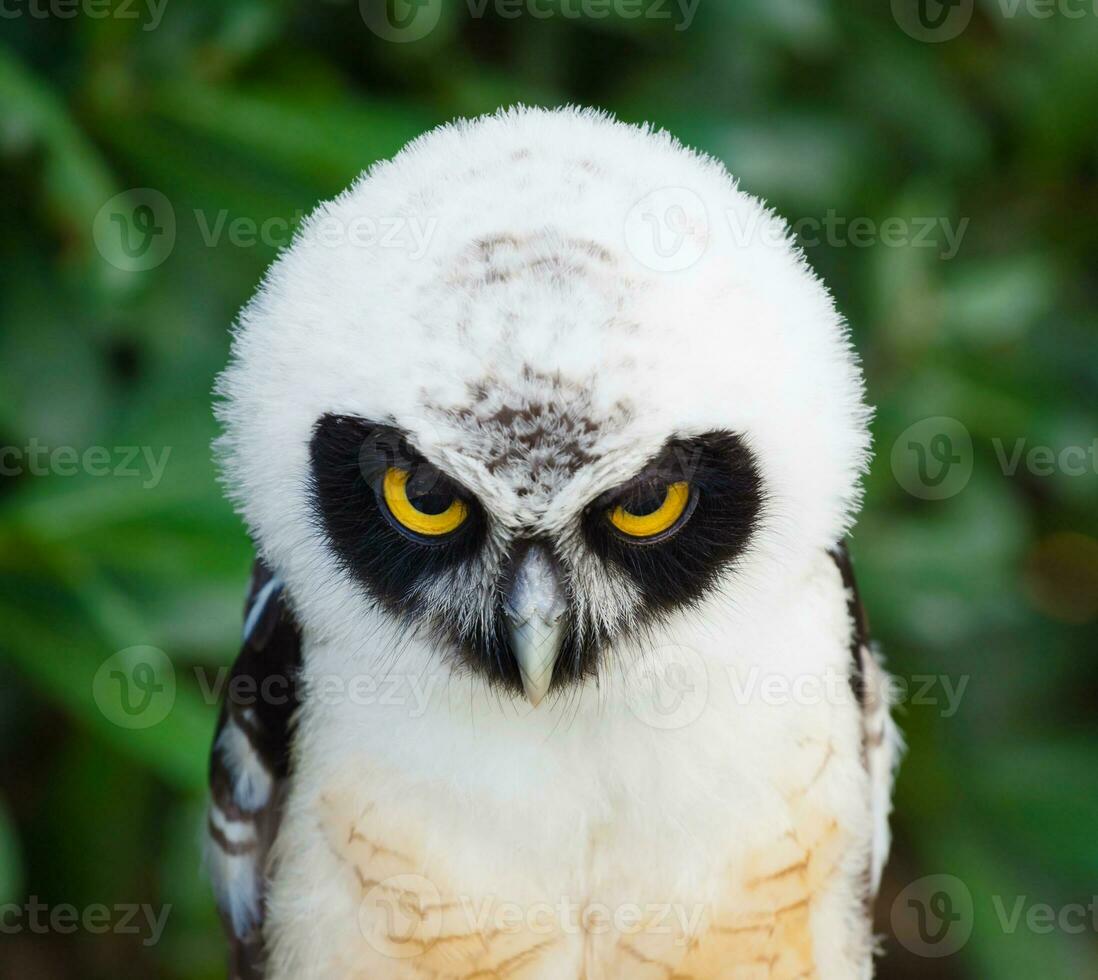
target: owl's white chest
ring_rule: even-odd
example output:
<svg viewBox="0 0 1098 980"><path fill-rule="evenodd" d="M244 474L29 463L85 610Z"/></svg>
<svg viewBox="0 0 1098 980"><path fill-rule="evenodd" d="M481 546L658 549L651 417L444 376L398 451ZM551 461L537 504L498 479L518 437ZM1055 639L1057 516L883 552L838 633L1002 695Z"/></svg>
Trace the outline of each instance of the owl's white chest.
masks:
<svg viewBox="0 0 1098 980"><path fill-rule="evenodd" d="M796 591L796 603L778 595L769 621L744 624L713 601L710 608L676 621L645 647L622 648L596 685L534 710L438 665L438 656L411 643L383 658L315 647L306 658L310 687L297 735L293 781L277 846L267 924L272 980L409 977L602 978L868 976L869 933L860 907L871 827L857 706L847 685L849 624L839 576L826 557Z"/></svg>

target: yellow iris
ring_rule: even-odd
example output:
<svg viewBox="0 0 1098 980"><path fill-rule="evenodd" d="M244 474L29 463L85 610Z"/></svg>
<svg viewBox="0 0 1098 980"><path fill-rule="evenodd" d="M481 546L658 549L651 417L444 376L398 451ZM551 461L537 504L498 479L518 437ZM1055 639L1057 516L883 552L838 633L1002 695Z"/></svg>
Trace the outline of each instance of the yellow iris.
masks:
<svg viewBox="0 0 1098 980"><path fill-rule="evenodd" d="M669 484L666 489L666 495L661 505L649 513L641 515L633 514L620 505L613 507L609 512L608 517L613 526L630 537L647 538L657 535L669 529L677 522L684 512L690 499L690 488L686 481Z"/></svg>
<svg viewBox="0 0 1098 980"><path fill-rule="evenodd" d="M403 526L414 533L426 536L439 536L451 533L463 524L468 514L468 508L462 500L455 496L445 510L434 514L423 511L416 507L408 496L407 485L410 474L408 470L390 466L385 472L382 490L385 503L393 517Z"/></svg>

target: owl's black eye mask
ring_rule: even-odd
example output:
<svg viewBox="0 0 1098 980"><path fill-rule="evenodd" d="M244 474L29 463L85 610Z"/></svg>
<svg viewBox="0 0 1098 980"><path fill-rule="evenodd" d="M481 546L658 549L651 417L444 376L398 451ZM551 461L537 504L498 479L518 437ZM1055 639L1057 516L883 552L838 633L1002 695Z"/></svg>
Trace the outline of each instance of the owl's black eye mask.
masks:
<svg viewBox="0 0 1098 980"><path fill-rule="evenodd" d="M396 428L353 417L326 415L317 421L311 443L312 489L317 520L342 566L386 607L397 613L422 613L425 584L477 556L485 540L488 517L473 494L424 460ZM751 452L738 436L720 431L669 442L663 451L632 478L592 502L580 517L584 541L597 557L625 572L638 592L632 623L621 623L617 633L648 624L677 607L699 601L712 586L721 568L741 555L758 523L762 501L761 479ZM450 623L456 645L475 668L513 689L522 690L518 671L508 650L501 605L494 616L473 630ZM604 625L571 619L553 681L557 687L594 672L599 649L610 639ZM505 562L500 581L485 582L482 587L501 592L510 566Z"/></svg>
<svg viewBox="0 0 1098 980"><path fill-rule="evenodd" d="M763 493L760 476L752 453L737 435L717 430L700 436L671 442L663 452L630 481L597 499L587 508L583 520L584 537L596 554L625 571L640 589L647 611L654 613L701 599L722 567L742 553L759 521Z"/></svg>
<svg viewBox="0 0 1098 980"><path fill-rule="evenodd" d="M342 565L386 605L403 611L413 607L416 584L468 559L480 549L486 526L483 511L473 495L422 458L394 428L351 417L327 414L317 421L310 447L314 501L319 522Z"/></svg>

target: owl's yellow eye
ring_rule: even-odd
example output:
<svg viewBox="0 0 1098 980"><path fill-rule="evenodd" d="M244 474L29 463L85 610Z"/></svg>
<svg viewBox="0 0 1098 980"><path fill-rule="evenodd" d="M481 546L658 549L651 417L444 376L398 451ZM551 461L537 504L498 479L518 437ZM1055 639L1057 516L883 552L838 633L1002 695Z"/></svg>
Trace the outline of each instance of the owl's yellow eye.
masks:
<svg viewBox="0 0 1098 980"><path fill-rule="evenodd" d="M436 537L452 533L464 523L468 515L468 508L465 502L445 488L445 483L436 478L434 484L421 493L417 493L415 487L409 490L410 471L399 467L389 467L383 476L382 493L385 504L395 520L407 530L423 536Z"/></svg>
<svg viewBox="0 0 1098 980"><path fill-rule="evenodd" d="M682 516L690 502L690 487L687 481L667 484L662 502L653 509L641 514L633 513L620 504L609 510L608 517L611 524L625 535L640 539L654 537L673 527Z"/></svg>

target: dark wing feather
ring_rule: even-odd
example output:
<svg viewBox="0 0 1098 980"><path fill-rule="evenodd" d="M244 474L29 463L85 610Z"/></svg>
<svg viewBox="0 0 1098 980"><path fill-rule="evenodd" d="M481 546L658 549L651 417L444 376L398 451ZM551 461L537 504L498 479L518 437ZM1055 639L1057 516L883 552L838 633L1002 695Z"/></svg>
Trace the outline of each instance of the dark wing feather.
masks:
<svg viewBox="0 0 1098 980"><path fill-rule="evenodd" d="M901 744L898 732L891 717L888 695L887 676L871 644L868 619L861 601L853 568L845 543L840 543L830 552L841 574L846 594L851 628L850 647L852 660L851 685L861 707L863 759L870 778L870 803L872 807L874 829L867 884L868 899L875 897L881 874L890 846L889 819L893 779Z"/></svg>
<svg viewBox="0 0 1098 980"><path fill-rule="evenodd" d="M301 635L284 601L281 582L257 559L246 604L243 646L232 670L210 758L210 806L208 824L208 864L231 949L230 980L261 980L264 974L261 937L269 853L278 828L280 808L289 774L291 725L297 706L296 683L301 661Z"/></svg>

